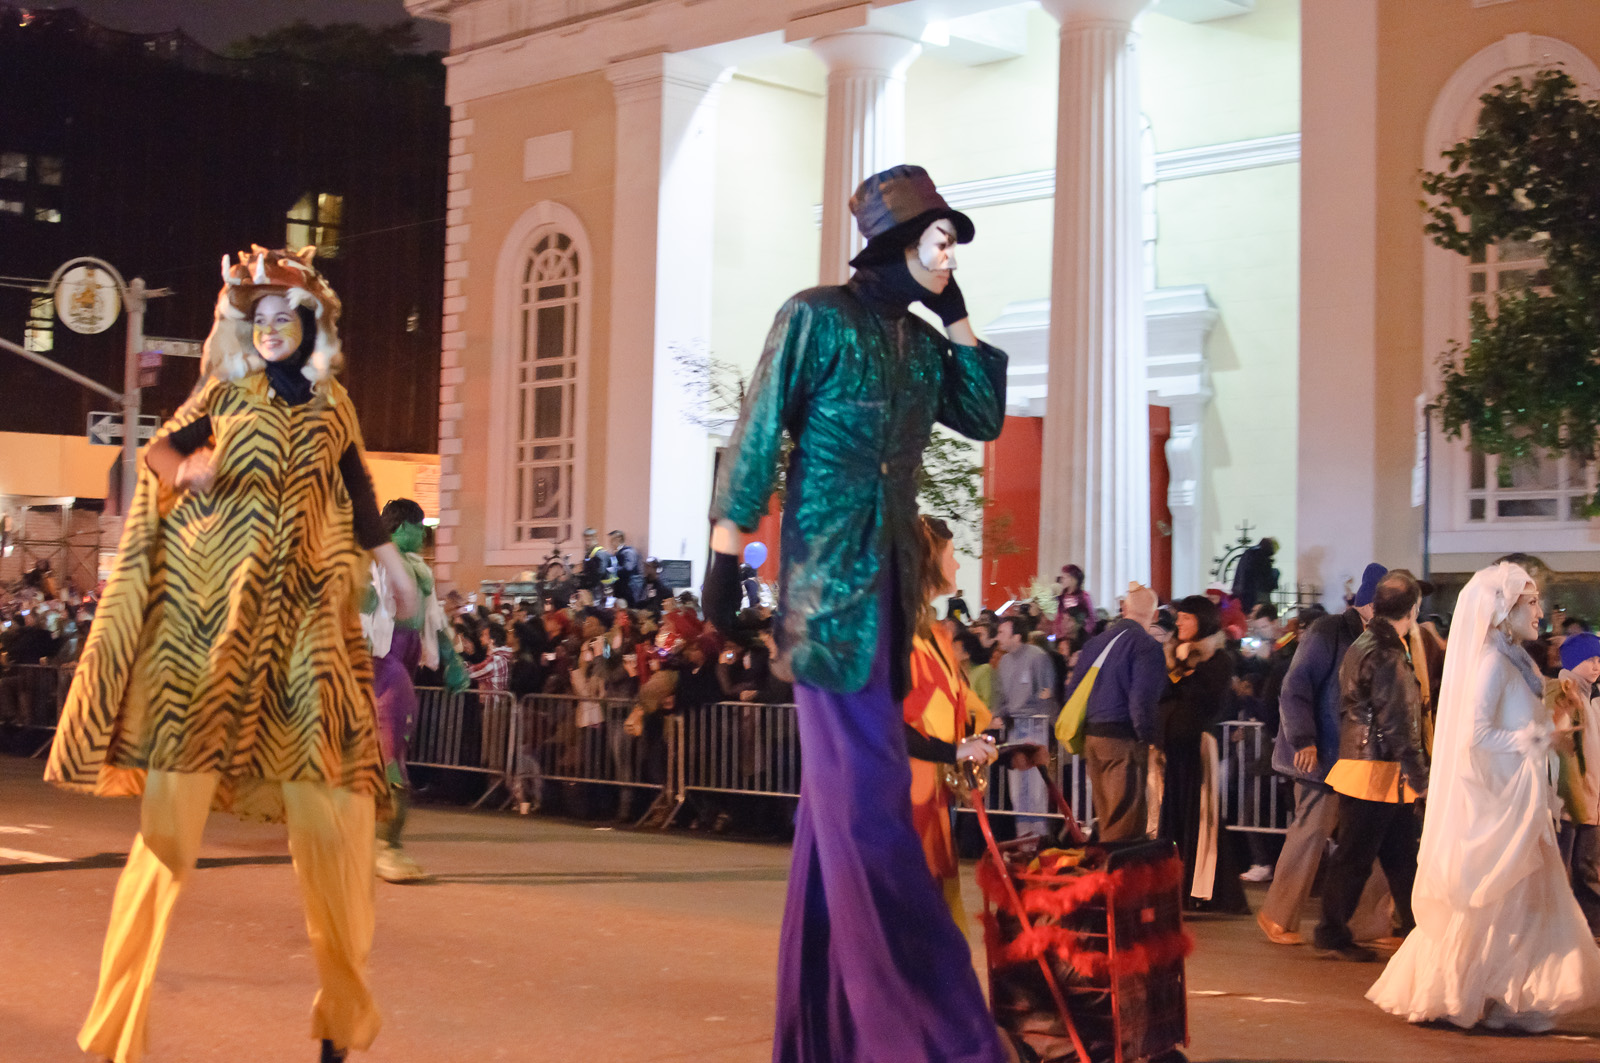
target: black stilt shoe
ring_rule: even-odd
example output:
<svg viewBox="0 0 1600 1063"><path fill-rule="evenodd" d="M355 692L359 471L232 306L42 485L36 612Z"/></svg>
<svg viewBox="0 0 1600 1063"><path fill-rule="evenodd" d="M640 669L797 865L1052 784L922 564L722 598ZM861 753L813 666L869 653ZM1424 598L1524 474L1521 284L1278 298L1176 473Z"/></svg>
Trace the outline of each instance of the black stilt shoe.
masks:
<svg viewBox="0 0 1600 1063"><path fill-rule="evenodd" d="M322 1039L321 1047L320 1063L345 1063L347 1055L347 1049L335 1048L334 1043L328 1039Z"/></svg>

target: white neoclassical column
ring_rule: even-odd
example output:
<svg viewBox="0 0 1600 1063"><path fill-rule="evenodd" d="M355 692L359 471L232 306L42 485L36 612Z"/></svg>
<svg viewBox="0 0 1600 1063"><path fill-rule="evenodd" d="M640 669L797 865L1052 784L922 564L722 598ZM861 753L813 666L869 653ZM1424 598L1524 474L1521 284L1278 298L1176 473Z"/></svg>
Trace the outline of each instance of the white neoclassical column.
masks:
<svg viewBox="0 0 1600 1063"><path fill-rule="evenodd" d="M685 390L680 358L704 357L709 350L714 226L716 102L729 71L683 55L655 54L615 63L608 70L617 108L607 408L604 442L605 487L601 509L584 517L589 523L627 531L637 548L660 557L693 561L697 587L707 550L712 458L708 437L698 418L699 397Z"/></svg>
<svg viewBox="0 0 1600 1063"><path fill-rule="evenodd" d="M1134 20L1148 0L1043 0L1044 7L1060 21L1059 97L1048 384L1043 436L1039 568L1047 577L1069 561L1082 565L1091 594L1111 608L1130 580L1148 583L1150 576L1150 496L1142 228L1141 134Z"/></svg>
<svg viewBox="0 0 1600 1063"><path fill-rule="evenodd" d="M864 177L905 161L905 72L921 52L920 43L893 34L871 30L854 30L813 39L810 45L828 67L820 281L824 284L840 284L849 278L849 262L862 244L848 205L850 197Z"/></svg>

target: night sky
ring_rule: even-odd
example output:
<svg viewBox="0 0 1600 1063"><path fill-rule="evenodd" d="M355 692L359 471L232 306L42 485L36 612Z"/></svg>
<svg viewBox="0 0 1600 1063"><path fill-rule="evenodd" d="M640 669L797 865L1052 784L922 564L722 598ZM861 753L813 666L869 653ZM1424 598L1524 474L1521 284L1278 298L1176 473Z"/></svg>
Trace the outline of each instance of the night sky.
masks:
<svg viewBox="0 0 1600 1063"><path fill-rule="evenodd" d="M380 27L409 18L402 0L72 0L27 4L34 8L74 8L101 25L120 30L143 33L158 33L180 28L209 49L219 50L241 37L265 32L302 19L317 25L338 22L358 22ZM423 51L448 50L448 25L430 20L416 21Z"/></svg>

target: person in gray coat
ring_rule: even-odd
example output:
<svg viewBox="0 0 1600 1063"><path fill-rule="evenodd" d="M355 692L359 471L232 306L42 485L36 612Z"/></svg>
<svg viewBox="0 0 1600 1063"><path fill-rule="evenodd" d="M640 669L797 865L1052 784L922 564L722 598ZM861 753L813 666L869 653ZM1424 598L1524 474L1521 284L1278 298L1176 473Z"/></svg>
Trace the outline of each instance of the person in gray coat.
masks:
<svg viewBox="0 0 1600 1063"><path fill-rule="evenodd" d="M1026 742L1048 747L1051 731L1060 708L1056 695L1057 681L1054 665L1046 651L1028 642L1029 626L1026 617L1008 616L1000 619L997 640L1004 654L996 666L995 692L997 704L991 708L1006 723L1006 742ZM1008 779L1012 808L1016 813L1044 813L1049 811L1049 795L1045 782L1038 772L1030 768L1026 770L1008 770ZM1048 835L1048 820L1040 816L1017 815L1017 835L1029 834Z"/></svg>

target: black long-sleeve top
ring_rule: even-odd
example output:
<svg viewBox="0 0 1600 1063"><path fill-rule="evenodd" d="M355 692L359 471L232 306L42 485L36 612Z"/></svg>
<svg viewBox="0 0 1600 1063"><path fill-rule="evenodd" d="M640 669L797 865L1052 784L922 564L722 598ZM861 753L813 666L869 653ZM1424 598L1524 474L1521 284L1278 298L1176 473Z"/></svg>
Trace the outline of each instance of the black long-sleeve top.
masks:
<svg viewBox="0 0 1600 1063"><path fill-rule="evenodd" d="M390 540L383 526L376 500L374 487L356 446L353 442L344 450L339 462L339 470L352 503L352 522L357 541L363 549L372 550ZM208 443L213 435L212 423L208 414L169 434L165 439L180 455L187 457Z"/></svg>

